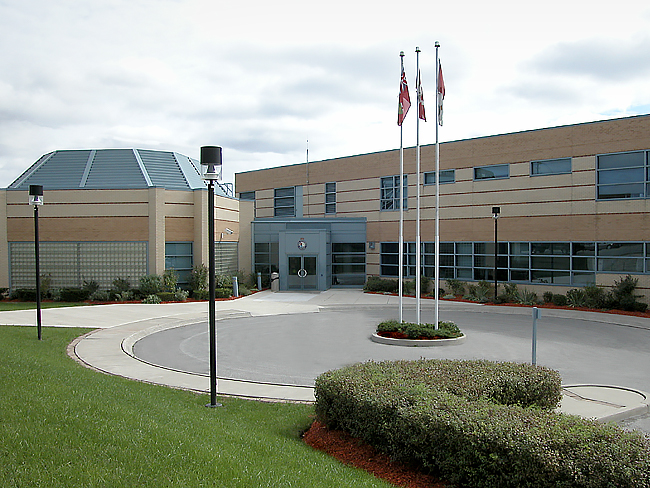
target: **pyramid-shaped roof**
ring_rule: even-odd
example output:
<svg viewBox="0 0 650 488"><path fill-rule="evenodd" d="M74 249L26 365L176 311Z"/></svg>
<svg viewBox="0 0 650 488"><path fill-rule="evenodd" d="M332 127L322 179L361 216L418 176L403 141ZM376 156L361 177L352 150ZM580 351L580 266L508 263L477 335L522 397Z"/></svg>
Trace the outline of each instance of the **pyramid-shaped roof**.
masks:
<svg viewBox="0 0 650 488"><path fill-rule="evenodd" d="M206 185L200 174L200 162L182 154L172 152L137 149L98 149L96 150L58 150L44 155L11 184L7 189L26 190L33 184L42 185L45 190L100 189L142 189L156 187L172 190L186 190L205 189ZM217 194L226 195L220 185L216 185Z"/></svg>

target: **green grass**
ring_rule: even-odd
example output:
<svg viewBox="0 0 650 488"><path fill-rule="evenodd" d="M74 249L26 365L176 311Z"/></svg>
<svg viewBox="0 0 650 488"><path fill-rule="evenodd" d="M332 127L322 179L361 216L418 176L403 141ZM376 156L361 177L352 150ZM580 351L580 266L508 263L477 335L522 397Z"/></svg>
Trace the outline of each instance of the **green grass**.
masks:
<svg viewBox="0 0 650 488"><path fill-rule="evenodd" d="M0 486L5 487L188 487L329 487L337 486L384 487L391 486L362 471L350 468L305 445L298 436L310 423L314 408L309 405L266 403L220 397L223 408L206 409L209 397L106 375L81 367L65 354L66 346L73 338L87 331L82 329L49 329L42 341L36 341L32 328L0 326Z"/></svg>
<svg viewBox="0 0 650 488"><path fill-rule="evenodd" d="M36 309L36 302L22 302L4 301L0 301L0 311L24 310L31 309ZM41 302L41 309L50 308L56 308L88 305L87 303L81 302Z"/></svg>

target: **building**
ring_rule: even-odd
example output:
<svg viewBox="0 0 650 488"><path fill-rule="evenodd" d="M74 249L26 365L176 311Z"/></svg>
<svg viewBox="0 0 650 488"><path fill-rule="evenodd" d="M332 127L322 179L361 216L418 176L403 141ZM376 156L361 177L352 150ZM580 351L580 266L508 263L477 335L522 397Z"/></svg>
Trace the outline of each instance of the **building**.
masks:
<svg viewBox="0 0 650 488"><path fill-rule="evenodd" d="M84 281L96 281L106 290L116 278L128 279L136 287L140 277L149 274L162 274L165 269L177 269L181 282L186 282L193 265L208 264L208 248L207 189L200 175L199 162L179 153L136 149L99 149L95 150L60 150L44 155L0 194L0 287L16 288L35 288L34 226L33 209L28 203L28 186L36 184L44 186L44 204L39 210L40 263L41 275L51 278L51 287L81 287ZM239 202L226 187L217 185L215 203L215 241L218 272L233 273L238 270Z"/></svg>
<svg viewBox="0 0 650 488"><path fill-rule="evenodd" d="M491 207L499 206L497 280L514 282L539 292L550 289L557 293L589 284L609 286L628 274L638 278L642 294L650 295L650 116L646 115L440 143L440 264L441 280L452 278L469 281L494 280L494 224ZM399 207L403 201L405 212L404 272L407 277L415 276L416 163L414 147L404 150L405 177L400 198L399 151L394 150L240 173L236 174L236 192L242 204L254 207L240 214L241 242L251 241L250 255L239 259L262 273L279 272L281 289L325 289L331 286L360 285L369 276L398 277ZM422 270L425 276L434 276L435 145L421 146L422 188Z"/></svg>

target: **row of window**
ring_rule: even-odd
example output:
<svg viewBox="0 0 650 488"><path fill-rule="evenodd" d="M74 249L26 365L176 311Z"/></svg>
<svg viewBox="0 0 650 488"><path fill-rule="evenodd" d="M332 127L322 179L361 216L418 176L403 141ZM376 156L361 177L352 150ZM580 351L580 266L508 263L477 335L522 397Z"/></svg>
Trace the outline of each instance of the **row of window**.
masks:
<svg viewBox="0 0 650 488"><path fill-rule="evenodd" d="M634 242L499 242L497 257L497 280L502 281L514 281L534 283L546 283L582 286L595 283L595 273L650 274L650 243ZM495 259L494 242L447 242L440 244L440 275L441 279L494 280ZM381 243L380 254L380 272L382 276L398 276L399 244L392 242ZM432 277L435 273L435 244L427 242L422 244L422 275ZM404 277L415 277L416 248L414 243L404 243Z"/></svg>
<svg viewBox="0 0 650 488"><path fill-rule="evenodd" d="M597 193L596 198L601 200L616 199L650 198L650 150L598 155L596 164L597 174ZM408 177L404 174L401 189L398 175L380 178L380 210L400 210L400 200L405 210L407 208L408 194ZM570 174L572 170L571 158L530 161L530 176ZM295 186L274 189L274 217L295 217ZM474 181L505 179L510 178L510 164L498 164L474 167ZM336 182L325 183L325 214L336 214ZM455 169L440 171L440 184L448 184L455 183ZM425 172L424 177L424 185L432 185L436 183L436 172ZM255 192L240 192L240 198L246 200L255 200Z"/></svg>

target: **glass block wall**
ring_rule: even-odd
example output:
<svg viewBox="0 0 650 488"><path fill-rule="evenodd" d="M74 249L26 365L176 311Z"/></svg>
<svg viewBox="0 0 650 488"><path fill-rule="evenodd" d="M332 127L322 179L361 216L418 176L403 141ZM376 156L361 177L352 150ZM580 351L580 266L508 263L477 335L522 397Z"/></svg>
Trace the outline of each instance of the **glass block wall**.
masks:
<svg viewBox="0 0 650 488"><path fill-rule="evenodd" d="M147 274L148 249L146 242L40 242L40 266L41 276L51 276L50 286L56 288L81 287L84 281L97 281L102 289L109 289L115 278L129 279L132 286L137 286L139 278ZM33 242L9 242L10 284L12 289L27 288L35 288L35 255Z"/></svg>

